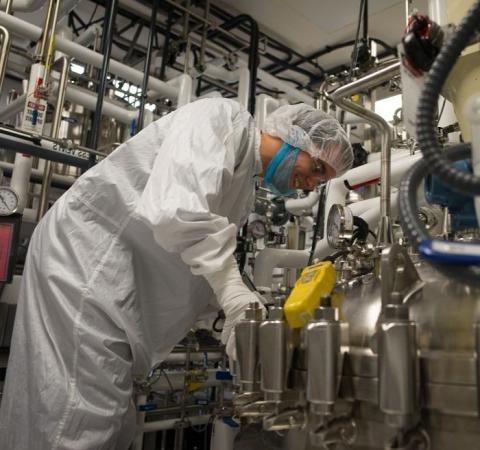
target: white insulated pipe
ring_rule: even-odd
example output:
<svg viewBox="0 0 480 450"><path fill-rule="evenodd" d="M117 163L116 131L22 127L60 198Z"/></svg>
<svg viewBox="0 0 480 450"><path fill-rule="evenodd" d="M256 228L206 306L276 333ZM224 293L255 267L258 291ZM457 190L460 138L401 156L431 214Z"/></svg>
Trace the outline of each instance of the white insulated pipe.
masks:
<svg viewBox="0 0 480 450"><path fill-rule="evenodd" d="M15 156L14 169L11 177L10 186L16 193L18 197L18 205L17 212L22 213L26 206L28 198L30 174L32 169L33 158L29 156L25 156L20 153L16 153Z"/></svg>
<svg viewBox="0 0 480 450"><path fill-rule="evenodd" d="M261 80L269 86L274 87L284 92L292 100L299 102L303 102L313 106L314 102L313 98L307 94L300 91L294 87L289 83L279 79L265 71L261 69L257 69L257 78ZM143 4L136 0L120 0L120 5L127 10L131 11L148 20L151 18L151 8L144 4ZM239 64L244 67L248 67L248 62L242 59L239 59ZM225 50L219 47L218 50L221 54L225 54ZM157 19L163 21L164 19L160 14Z"/></svg>
<svg viewBox="0 0 480 450"><path fill-rule="evenodd" d="M340 178L342 182L347 182L350 187L354 188L357 186L379 182L381 175L381 161L377 159L368 163L350 170ZM391 164L391 184L396 185L407 170L417 161L422 157L420 152L411 156L408 152L392 159Z"/></svg>
<svg viewBox="0 0 480 450"><path fill-rule="evenodd" d="M358 216L363 219L368 224L370 229L378 232L378 225L380 217L380 197L375 197L377 198L371 200L376 200L376 205L372 205L372 207L367 209ZM398 192L391 191L391 212L393 218L398 214Z"/></svg>
<svg viewBox="0 0 480 450"><path fill-rule="evenodd" d="M271 289L273 268L301 268L307 265L309 257L309 252L305 250L298 250L271 248L265 248L259 252L255 259L255 267L253 277L254 283L257 289L266 289L267 291Z"/></svg>
<svg viewBox="0 0 480 450"><path fill-rule="evenodd" d="M192 101L193 91L193 81L191 77L186 74L182 74L172 79L167 82L168 85L175 88L178 94L177 101L177 107L184 106Z"/></svg>
<svg viewBox="0 0 480 450"><path fill-rule="evenodd" d="M380 197L377 196L369 199L356 202L349 205L348 206L354 216L360 216L367 211L374 209L378 209L380 204Z"/></svg>
<svg viewBox="0 0 480 450"><path fill-rule="evenodd" d="M310 255L309 250L299 250L272 248L265 248L258 253L255 260L255 267L253 277L254 284L256 288L270 292L272 285L273 270L276 268L283 268L300 269L305 267L308 263ZM321 260L331 254L334 250L329 246L326 238L317 242L315 250L314 257Z"/></svg>
<svg viewBox="0 0 480 450"><path fill-rule="evenodd" d="M26 94L23 94L7 105L0 111L0 122L4 122L11 119L15 117L16 114L23 112L25 105L26 98Z"/></svg>
<svg viewBox="0 0 480 450"><path fill-rule="evenodd" d="M285 93L291 100L305 103L311 106L314 106L314 99L309 95L300 91L293 86L289 83L279 79L267 72L261 69L257 69L257 78L259 79L269 86L273 87ZM244 60L239 62L244 63Z"/></svg>
<svg viewBox="0 0 480 450"><path fill-rule="evenodd" d="M151 422L145 422L141 428L142 433L147 433L159 431L166 430L174 429L177 423L180 422L180 419L177 418L173 419L169 419ZM186 416L185 420L186 419L190 425L199 425L208 423L211 419L211 415L201 415L199 416ZM138 448L135 446L135 450ZM137 450L142 450L140 448Z"/></svg>
<svg viewBox="0 0 480 450"><path fill-rule="evenodd" d="M102 68L103 59L103 55L92 50L90 50L72 41L68 40L56 35L55 45L57 50L75 58L80 61L98 68ZM14 34L22 36L30 39L36 41L41 37L42 29L16 17L0 11L0 25L4 26ZM110 60L109 72L115 74L136 85L141 85L143 80L144 74L140 71L132 68L115 60ZM179 90L174 86L168 84L154 77L149 77L148 89L169 97L176 98Z"/></svg>
<svg viewBox="0 0 480 450"><path fill-rule="evenodd" d="M238 102L247 109L248 109L250 79L249 78L249 71L247 67L241 67L233 71L230 71L224 68L208 63L205 68L204 74L213 78L231 83L239 81L237 96L238 95Z"/></svg>
<svg viewBox="0 0 480 450"><path fill-rule="evenodd" d="M216 417L213 423L212 430L211 439L210 450L234 450L234 441L236 436L240 430L240 423L233 422L233 418L231 424L225 423L222 417ZM232 424L236 423L236 426Z"/></svg>
<svg viewBox="0 0 480 450"><path fill-rule="evenodd" d="M207 63L203 72L203 74L216 79L226 81L224 82L233 83L239 81L240 77L240 69L234 70L236 71L231 71L219 66L217 66L211 63Z"/></svg>
<svg viewBox="0 0 480 450"><path fill-rule="evenodd" d="M35 12L42 8L46 1L47 0L13 0L12 5L12 10L16 12ZM0 0L0 7L2 11L6 9L7 0Z"/></svg>
<svg viewBox="0 0 480 450"><path fill-rule="evenodd" d="M285 199L285 209L290 213L294 215L300 216L310 214L312 211L312 209L318 202L320 194L316 190L312 191L306 196L302 198L290 199Z"/></svg>
<svg viewBox="0 0 480 450"><path fill-rule="evenodd" d="M52 176L52 183L58 183L63 184L67 186L71 186L76 180L76 178L72 176L58 174L54 173ZM4 161L0 161L0 168L8 170L13 171L14 165L15 164ZM31 176L36 177L43 177L43 171L39 169L31 169Z"/></svg>
<svg viewBox="0 0 480 450"><path fill-rule="evenodd" d="M249 99L250 87L250 72L248 68L243 67L236 70L239 72L238 98L238 101L244 108L248 110Z"/></svg>
<svg viewBox="0 0 480 450"><path fill-rule="evenodd" d="M95 110L97 99L97 94L82 88L74 86L68 86L65 95L65 99L71 102L82 106L92 111ZM105 99L102 111L102 115L110 116L125 124L130 125L132 121L137 119L138 115L138 110L130 110Z"/></svg>
<svg viewBox="0 0 480 450"><path fill-rule="evenodd" d="M96 37L100 35L102 31L102 27L101 26L97 24L92 24L94 25L89 26L86 30L77 37L74 40L75 43L82 46L87 47L92 44L96 38Z"/></svg>

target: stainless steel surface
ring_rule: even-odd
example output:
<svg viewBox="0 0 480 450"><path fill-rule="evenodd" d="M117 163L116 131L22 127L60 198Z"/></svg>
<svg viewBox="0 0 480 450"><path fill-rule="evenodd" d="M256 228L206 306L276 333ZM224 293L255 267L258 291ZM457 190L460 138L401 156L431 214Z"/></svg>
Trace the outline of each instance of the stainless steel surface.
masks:
<svg viewBox="0 0 480 450"><path fill-rule="evenodd" d="M380 264L382 305L384 307L389 304L407 301L412 297L419 293L424 284L420 278L405 248L397 244L393 244L382 251ZM399 296L399 300L393 302L392 295L395 292Z"/></svg>
<svg viewBox="0 0 480 450"><path fill-rule="evenodd" d="M380 222L377 234L379 244L387 244L392 242L391 219L391 203L390 199L391 189L391 152L392 128L390 124L379 115L359 105L348 99L349 96L372 88L379 85L384 82L389 80L400 73L400 61L356 80L339 88L331 94L332 100L340 107L345 110L364 118L366 121L379 129L381 134L381 182L380 209Z"/></svg>
<svg viewBox="0 0 480 450"><path fill-rule="evenodd" d="M68 79L70 64L70 58L63 56L65 57L60 58L62 66L57 96L57 100L53 119L51 135L52 138L58 138L63 113L63 109L65 98L65 94L68 83ZM49 194L51 181L53 170L53 162L46 160L44 170L43 181L41 189L39 206L37 212L37 219L38 221L44 216L48 209Z"/></svg>
<svg viewBox="0 0 480 450"><path fill-rule="evenodd" d="M12 10L13 2L13 0L7 0L5 9L5 13L7 14L11 14Z"/></svg>
<svg viewBox="0 0 480 450"><path fill-rule="evenodd" d="M272 431L278 431L304 428L306 425L306 415L304 411L300 409L293 409L284 411L276 415L265 417L263 420L263 426L265 430Z"/></svg>
<svg viewBox="0 0 480 450"><path fill-rule="evenodd" d="M310 432L310 442L313 446L323 448L329 448L334 445L342 444L348 447L352 446L356 442L358 431L355 419L342 417L323 424L315 430Z"/></svg>
<svg viewBox="0 0 480 450"><path fill-rule="evenodd" d="M246 310L245 318L238 323L235 328L236 347L237 357L237 378L240 385L241 392L246 393L255 392L259 390L259 384L258 331L261 320L261 311L257 303L252 303L250 307Z"/></svg>
<svg viewBox="0 0 480 450"><path fill-rule="evenodd" d="M43 85L48 87L50 78L50 72L54 61L55 53L55 33L61 0L50 0L42 33L40 45L40 50L37 58L46 68L43 81Z"/></svg>
<svg viewBox="0 0 480 450"><path fill-rule="evenodd" d="M384 309L384 319L379 323L378 338L378 368L379 390L379 409L386 414L389 420L393 421L400 428L413 425L411 421L418 408L417 391L417 356L415 338L415 324L408 320L408 308L404 305L387 305Z"/></svg>
<svg viewBox="0 0 480 450"><path fill-rule="evenodd" d="M261 363L261 388L265 395L266 400L281 400L281 394L285 391L289 365L288 329L288 327L283 316L283 308L279 307L272 307L269 311L269 319L263 322L259 327L259 355Z"/></svg>
<svg viewBox="0 0 480 450"><path fill-rule="evenodd" d="M337 397L339 372L338 367L338 363L340 352L340 324L336 319L335 308L329 307L319 307L315 313L315 320L311 321L306 330L307 374L306 398L310 405L310 411L316 414L327 415L331 414Z"/></svg>
<svg viewBox="0 0 480 450"><path fill-rule="evenodd" d="M421 279L425 284L418 294L407 299L407 304L410 310L410 318L417 324L417 345L420 351L474 352L475 346L474 325L480 316L480 289L456 282L447 278L425 263L416 263L415 267ZM349 346L369 347L372 342L372 337L375 331L375 327L381 308L381 286L379 278L372 275L366 275L351 283L344 293L345 296L340 309L340 317L349 323Z"/></svg>
<svg viewBox="0 0 480 450"><path fill-rule="evenodd" d="M45 19L38 51L38 60L44 64L46 63L47 56L49 49L49 45L50 41L49 39L51 30L57 21L53 21L53 15L55 18L58 13L58 9L60 0L50 0L48 6L47 13ZM54 30L52 34L54 35Z"/></svg>
<svg viewBox="0 0 480 450"><path fill-rule="evenodd" d="M0 91L2 90L7 64L10 47L10 34L8 30L4 27L0 25L1 44L0 57Z"/></svg>

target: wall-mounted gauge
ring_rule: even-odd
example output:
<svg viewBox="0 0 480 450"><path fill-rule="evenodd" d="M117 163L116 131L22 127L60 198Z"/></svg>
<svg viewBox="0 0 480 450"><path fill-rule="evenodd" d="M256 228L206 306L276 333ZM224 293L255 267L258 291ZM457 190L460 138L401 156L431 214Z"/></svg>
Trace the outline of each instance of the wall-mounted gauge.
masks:
<svg viewBox="0 0 480 450"><path fill-rule="evenodd" d="M18 205L18 197L15 191L8 187L4 186L0 186L0 216L7 216L13 214L17 211Z"/></svg>
<svg viewBox="0 0 480 450"><path fill-rule="evenodd" d="M344 247L353 236L353 215L351 211L348 207L339 204L335 204L330 209L327 222L327 239L330 246L337 249Z"/></svg>

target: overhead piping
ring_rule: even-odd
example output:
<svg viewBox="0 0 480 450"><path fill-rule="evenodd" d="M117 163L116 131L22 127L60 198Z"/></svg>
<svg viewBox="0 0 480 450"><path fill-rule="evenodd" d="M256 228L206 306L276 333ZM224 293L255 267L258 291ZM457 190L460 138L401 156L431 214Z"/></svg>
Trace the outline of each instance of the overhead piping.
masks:
<svg viewBox="0 0 480 450"><path fill-rule="evenodd" d="M392 233L390 221L391 213L390 197L391 181L390 177L391 169L391 143L393 132L391 125L379 115L351 101L348 97L361 91L370 89L390 80L395 76L399 74L401 62L397 62L393 64L373 73L367 75L339 88L329 95L333 102L343 109L364 118L369 123L378 128L381 134L381 200L380 211L381 217L378 232L378 245L392 243Z"/></svg>
<svg viewBox="0 0 480 450"><path fill-rule="evenodd" d="M75 58L79 61L89 64L97 68L101 68L103 63L103 55L94 51L90 50L67 39L65 39L57 35L55 43L57 50ZM23 20L0 11L0 25L4 26L13 34L23 36L33 41L37 41L41 37L42 29ZM134 84L141 85L143 78L143 72L132 68L115 60L111 60L109 69L110 73L117 75ZM174 87L154 77L149 77L148 86L150 90L172 98L176 97L177 91Z"/></svg>
<svg viewBox="0 0 480 450"><path fill-rule="evenodd" d="M116 12L118 0L110 0L109 3L103 25L102 46L103 59L100 73L98 77L98 81L97 102L95 112L93 119L91 134L90 134L88 147L97 150L100 133L103 103L107 85L107 77L109 70L112 41L114 30ZM95 155L91 154L90 157L90 164L93 165L96 161Z"/></svg>
<svg viewBox="0 0 480 450"><path fill-rule="evenodd" d="M155 35L155 25L157 12L158 0L153 0L152 13L149 32L149 36L147 50L145 58L144 69L144 76L141 88L141 94L139 110L137 129L139 131L143 129L144 123L144 117L147 94L148 81L150 72L151 61Z"/></svg>

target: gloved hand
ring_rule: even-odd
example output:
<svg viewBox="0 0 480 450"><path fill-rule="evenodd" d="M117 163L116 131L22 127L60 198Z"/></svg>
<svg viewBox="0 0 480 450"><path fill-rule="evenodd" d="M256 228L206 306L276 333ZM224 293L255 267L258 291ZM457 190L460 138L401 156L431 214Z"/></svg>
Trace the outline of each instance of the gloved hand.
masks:
<svg viewBox="0 0 480 450"><path fill-rule="evenodd" d="M218 303L225 313L225 320L221 337L222 344L225 344L227 355L236 361L235 337L235 333L234 329L237 322L244 318L245 311L252 302L256 302L262 305L262 310L264 310L263 305L258 296L247 288L243 282L233 255L222 270L214 273L204 275L212 288L217 298Z"/></svg>

